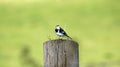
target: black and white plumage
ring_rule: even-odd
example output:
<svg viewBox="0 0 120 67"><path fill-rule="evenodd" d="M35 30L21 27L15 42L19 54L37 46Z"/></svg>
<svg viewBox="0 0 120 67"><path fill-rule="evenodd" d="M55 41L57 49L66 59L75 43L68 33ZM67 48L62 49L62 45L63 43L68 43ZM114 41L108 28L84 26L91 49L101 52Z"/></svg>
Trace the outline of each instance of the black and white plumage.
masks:
<svg viewBox="0 0 120 67"><path fill-rule="evenodd" d="M56 35L58 35L60 37L66 36L67 37L71 39L73 39L69 36L68 36L66 32L58 25L56 25L55 29Z"/></svg>

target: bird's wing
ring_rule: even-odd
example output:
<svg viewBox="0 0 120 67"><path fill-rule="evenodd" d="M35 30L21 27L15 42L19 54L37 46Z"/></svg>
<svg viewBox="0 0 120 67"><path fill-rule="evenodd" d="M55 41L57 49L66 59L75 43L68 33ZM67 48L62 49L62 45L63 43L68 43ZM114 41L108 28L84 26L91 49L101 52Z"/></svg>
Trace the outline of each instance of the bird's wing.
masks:
<svg viewBox="0 0 120 67"><path fill-rule="evenodd" d="M60 33L65 34L63 35L67 35L67 34L61 27L60 29Z"/></svg>

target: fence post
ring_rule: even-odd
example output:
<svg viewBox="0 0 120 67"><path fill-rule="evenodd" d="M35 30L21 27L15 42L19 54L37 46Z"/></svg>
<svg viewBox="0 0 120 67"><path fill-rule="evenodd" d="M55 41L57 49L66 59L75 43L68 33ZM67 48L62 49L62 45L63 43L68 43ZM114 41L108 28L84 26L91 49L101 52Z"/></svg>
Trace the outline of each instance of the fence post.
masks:
<svg viewBox="0 0 120 67"><path fill-rule="evenodd" d="M74 42L76 41L70 40L56 39L58 40L53 40L47 41L43 44L44 46L44 67L79 67L79 54L78 43Z"/></svg>

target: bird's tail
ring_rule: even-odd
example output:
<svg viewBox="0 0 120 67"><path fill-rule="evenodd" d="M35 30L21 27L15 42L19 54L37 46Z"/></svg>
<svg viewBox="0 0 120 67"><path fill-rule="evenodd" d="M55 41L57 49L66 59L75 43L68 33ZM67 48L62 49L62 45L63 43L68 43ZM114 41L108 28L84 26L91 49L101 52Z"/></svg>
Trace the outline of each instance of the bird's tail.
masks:
<svg viewBox="0 0 120 67"><path fill-rule="evenodd" d="M68 38L71 39L73 39L71 37L67 35Z"/></svg>

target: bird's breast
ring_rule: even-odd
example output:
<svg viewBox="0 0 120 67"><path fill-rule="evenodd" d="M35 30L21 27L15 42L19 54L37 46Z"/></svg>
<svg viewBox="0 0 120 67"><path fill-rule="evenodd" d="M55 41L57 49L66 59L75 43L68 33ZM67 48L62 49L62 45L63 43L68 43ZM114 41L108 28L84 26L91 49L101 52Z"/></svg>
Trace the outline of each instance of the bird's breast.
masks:
<svg viewBox="0 0 120 67"><path fill-rule="evenodd" d="M59 36L63 36L63 34L58 32L56 34Z"/></svg>

